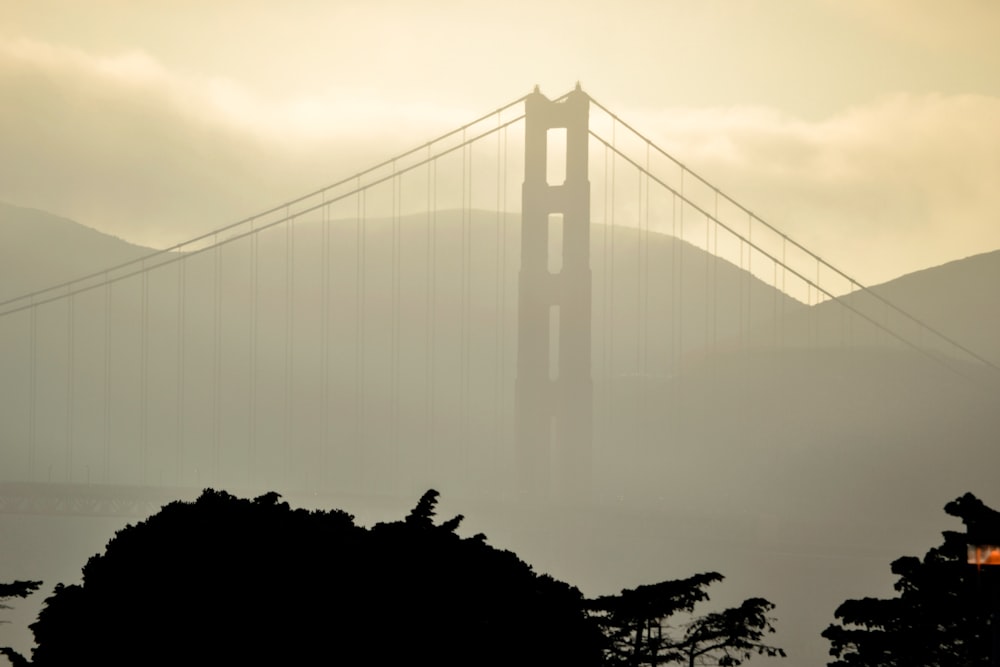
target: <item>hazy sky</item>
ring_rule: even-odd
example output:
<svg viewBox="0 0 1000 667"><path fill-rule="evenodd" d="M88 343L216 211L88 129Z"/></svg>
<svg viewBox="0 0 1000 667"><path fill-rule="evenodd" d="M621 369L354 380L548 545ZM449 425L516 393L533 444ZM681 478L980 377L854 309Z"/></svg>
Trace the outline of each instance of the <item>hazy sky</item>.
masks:
<svg viewBox="0 0 1000 667"><path fill-rule="evenodd" d="M76 0L0 0L0 200L49 210L136 242L159 245L180 241L345 176L524 94L536 83L552 96L566 91L579 79L588 92L750 208L827 259L869 283L1000 246L1000 45L1000 4L990 0L685 0L457 2L433 1Z"/></svg>

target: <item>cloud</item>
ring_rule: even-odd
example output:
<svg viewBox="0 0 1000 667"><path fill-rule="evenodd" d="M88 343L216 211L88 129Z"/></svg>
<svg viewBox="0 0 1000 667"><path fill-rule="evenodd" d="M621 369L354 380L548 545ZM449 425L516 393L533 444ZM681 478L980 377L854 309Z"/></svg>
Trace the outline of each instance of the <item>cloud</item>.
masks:
<svg viewBox="0 0 1000 667"><path fill-rule="evenodd" d="M0 94L6 102L0 109L0 200L50 210L136 242L166 246L275 205L357 171L464 123L481 111L416 103L404 105L354 91L329 89L287 99L267 99L234 79L184 77L139 50L100 56L22 39L0 43ZM1000 192L992 186L1000 180L1000 99L983 95L895 94L816 120L805 120L769 107L747 107L614 109L624 118L745 206L849 273L870 284L917 269L1000 247Z"/></svg>
<svg viewBox="0 0 1000 667"><path fill-rule="evenodd" d="M466 111L416 104L405 106L330 90L318 96L275 101L263 98L234 80L184 77L174 73L143 52L135 51L101 57L33 41L0 42L0 94L6 102L0 110L0 200L46 209L137 242L163 246L212 229L349 175L469 119Z"/></svg>
<svg viewBox="0 0 1000 667"><path fill-rule="evenodd" d="M656 142L766 220L866 283L881 281L902 273L1000 247L1000 231L996 211L1000 209L1000 192L993 185L1000 177L1000 99L980 95L894 94L818 121L804 121L767 108L668 109L636 112L633 125L647 128Z"/></svg>
<svg viewBox="0 0 1000 667"><path fill-rule="evenodd" d="M881 0L877 3L866 0L822 0L831 10L843 14L863 24L867 24L884 36L904 40L918 45L940 50L959 50L984 54L984 45L991 45L995 40L995 27L1000 19L1000 4L978 0L959 0L949 3L942 3L935 0Z"/></svg>

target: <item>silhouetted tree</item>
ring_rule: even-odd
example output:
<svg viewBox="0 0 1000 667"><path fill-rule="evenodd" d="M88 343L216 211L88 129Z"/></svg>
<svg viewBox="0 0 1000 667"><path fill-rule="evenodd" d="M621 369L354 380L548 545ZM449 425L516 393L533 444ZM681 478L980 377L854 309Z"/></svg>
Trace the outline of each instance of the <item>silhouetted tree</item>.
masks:
<svg viewBox="0 0 1000 667"><path fill-rule="evenodd" d="M679 629L668 627L668 620L678 614L693 612L697 603L708 599L705 587L724 578L721 574L710 572L679 580L672 580L625 590L615 596L603 596L588 602L588 608L606 636L605 664L633 667L673 663L736 666L756 654L785 657L785 651L764 642L765 637L775 631L768 614L775 606L761 597L745 600L740 606L694 618Z"/></svg>
<svg viewBox="0 0 1000 667"><path fill-rule="evenodd" d="M11 607L6 601L12 598L25 598L36 590L41 586L42 582L38 581L15 581L11 583L0 583L0 609L10 609ZM20 667L28 664L27 660L11 647L5 646L0 646L0 655L6 656L10 662L15 667ZM2 620L0 623L8 623L8 621Z"/></svg>
<svg viewBox="0 0 1000 667"><path fill-rule="evenodd" d="M675 641L671 650L673 654L681 657L683 662L691 667L697 664L728 666L737 666L756 655L764 655L772 657L786 657L785 651L764 641L767 635L774 633L773 620L768 614L774 609L774 604L763 598L746 599L740 606L709 614L695 619L686 625L683 636Z"/></svg>
<svg viewBox="0 0 1000 667"><path fill-rule="evenodd" d="M512 553L490 547L481 535L465 539L456 534L460 516L438 526L433 521L437 492L429 491L405 520L361 528L345 512L292 510L273 493L250 501L207 489L194 503L172 503L145 521L118 532L101 555L93 556L83 570L83 584L57 587L32 626L37 641L33 664L315 664L319 662L376 665L600 665L603 637L583 611L583 596L572 586L535 573Z"/></svg>
<svg viewBox="0 0 1000 667"><path fill-rule="evenodd" d="M944 544L928 551L922 560L911 556L900 558L891 563L891 571L899 577L894 586L899 595L891 599L870 598L847 600L834 613L839 622L831 625L821 634L831 642L830 654L837 659L827 664L833 667L888 667L917 665L931 667L985 666L989 664L991 648L989 619L996 606L995 589L997 572L990 571L991 565L980 569L967 563L968 538L989 526L1000 526L1000 513L988 508L972 494L966 494L945 506L945 512L961 519L968 529L966 533L944 531Z"/></svg>

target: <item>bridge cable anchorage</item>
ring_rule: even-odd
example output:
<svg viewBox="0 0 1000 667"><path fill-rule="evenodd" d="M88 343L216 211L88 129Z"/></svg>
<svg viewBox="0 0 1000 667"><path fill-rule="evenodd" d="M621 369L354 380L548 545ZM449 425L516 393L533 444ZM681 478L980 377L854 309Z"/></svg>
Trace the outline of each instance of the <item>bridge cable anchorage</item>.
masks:
<svg viewBox="0 0 1000 667"><path fill-rule="evenodd" d="M999 366L932 327L920 319L895 306L886 299L829 264L813 253L806 250L791 238L779 232L755 215L754 219L781 236L783 240L804 251L808 256L846 280L858 285L862 292L869 295L885 307L934 335L938 340L943 341L972 359L1000 373ZM881 323L848 302L844 298L829 291L817 284L815 279L807 276L799 270L783 264L788 271L810 289L848 309L892 338L934 360L960 375L964 374L940 357L934 355L928 350L917 346L902 335L888 329ZM763 257L773 261L778 260L772 253L755 243L749 242L732 227L718 219L712 218L713 223L726 231ZM688 199L679 191L654 174L649 174L650 178L658 185L676 194L682 203L681 208L682 213L685 204L704 216L712 215L698 204ZM642 171L644 167L614 147L611 142L590 130L591 136L605 145L634 168ZM733 202L741 211L749 210ZM688 174L693 173L685 169Z"/></svg>

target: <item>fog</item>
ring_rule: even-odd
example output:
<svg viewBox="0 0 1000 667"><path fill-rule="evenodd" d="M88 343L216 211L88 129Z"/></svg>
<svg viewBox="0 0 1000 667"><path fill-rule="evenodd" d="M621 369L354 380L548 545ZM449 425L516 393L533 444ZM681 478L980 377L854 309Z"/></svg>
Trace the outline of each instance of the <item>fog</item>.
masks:
<svg viewBox="0 0 1000 667"><path fill-rule="evenodd" d="M890 560L934 545L944 503L969 489L990 503L997 422L997 375L958 354L924 354L888 334L839 302L827 300L810 307L731 263L713 258L690 243L643 228L594 224L592 231L594 424L591 491L584 502L520 496L513 432L520 219L479 209L395 217L304 219L184 259L114 284L41 306L3 317L2 460L4 482L67 482L77 485L147 485L189 498L206 485L249 494L273 489L306 506L344 507L366 521L399 517L427 487L442 490L445 509L466 514L469 529L593 595L698 571L719 570L729 579L712 598L720 604L759 594L777 603L779 638L798 664L822 664L825 647L818 635L846 596L888 594ZM991 291L1000 263L995 252L916 274L874 289L997 363L997 302ZM4 552L4 569L13 577L67 582L127 518L21 516L17 511L2 518L20 547ZM75 271L107 266L144 250L37 212L7 207L3 227L11 258L3 282L28 290L61 278L43 258L59 256L60 238L93 251ZM12 617L21 624L43 596Z"/></svg>

